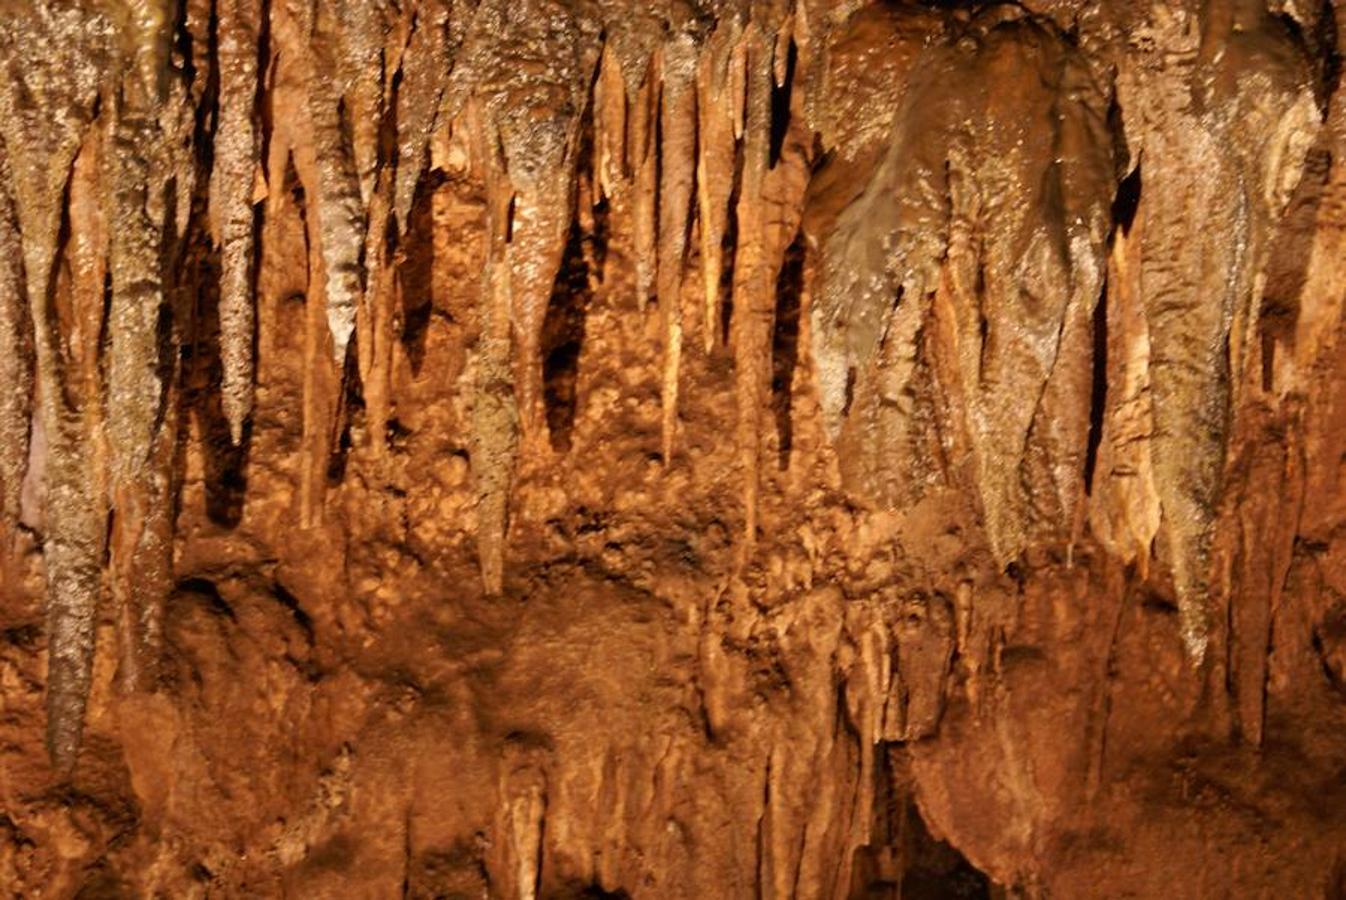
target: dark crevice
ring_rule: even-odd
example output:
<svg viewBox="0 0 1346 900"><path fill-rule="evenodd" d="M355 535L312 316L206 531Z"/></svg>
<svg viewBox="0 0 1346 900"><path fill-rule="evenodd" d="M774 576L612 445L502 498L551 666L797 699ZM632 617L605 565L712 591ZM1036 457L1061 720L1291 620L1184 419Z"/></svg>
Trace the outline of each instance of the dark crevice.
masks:
<svg viewBox="0 0 1346 900"><path fill-rule="evenodd" d="M1275 356L1277 343L1274 331L1264 327L1261 331L1260 339L1261 345L1261 390L1266 393L1271 393L1274 388Z"/></svg>
<svg viewBox="0 0 1346 900"><path fill-rule="evenodd" d="M1092 379L1091 386L1091 401L1084 473L1084 482L1086 495L1092 496L1098 454L1102 439L1108 391L1107 372L1108 335L1107 326L1107 305L1108 283L1105 277L1093 315Z"/></svg>
<svg viewBox="0 0 1346 900"><path fill-rule="evenodd" d="M1311 644L1323 673L1331 688L1346 697L1346 672L1341 662L1346 656L1342 654L1341 649L1346 643L1346 603L1339 601L1323 616L1322 620L1312 629Z"/></svg>
<svg viewBox="0 0 1346 900"><path fill-rule="evenodd" d="M1105 274L1092 319L1092 364L1089 427L1084 468L1085 495L1092 496L1099 452L1102 440L1108 389L1107 379L1108 329L1107 323L1109 282ZM1111 210L1113 227L1112 240L1130 233L1138 213L1143 187L1141 166L1139 162L1119 182ZM1120 110L1114 101L1109 117L1120 122Z"/></svg>
<svg viewBox="0 0 1346 900"><path fill-rule="evenodd" d="M857 848L854 855L849 896L863 898L897 898L912 900L987 900L992 896L992 884L988 876L973 866L954 846L933 836L921 815L912 792L901 751L888 744L876 752L875 790L870 844Z"/></svg>
<svg viewBox="0 0 1346 900"><path fill-rule="evenodd" d="M68 332L61 323L74 315L69 309L70 301L66 292L62 290L65 280L62 276L69 266L68 251L71 234L70 207L70 191L74 168L67 174L61 201L58 231L47 282L47 295L40 313L34 313L35 320L39 314L46 319L45 325L54 335ZM70 384L71 380L66 374L74 365L69 344L65 341L55 341L57 377L53 387L60 391L62 404L68 409L78 408ZM99 322L98 349L100 364L108 359L107 349L109 338L107 331L111 298L111 276L109 271L105 276L102 317Z"/></svg>
<svg viewBox="0 0 1346 900"><path fill-rule="evenodd" d="M304 232L307 241L307 223L308 213L306 199L306 192L302 180L299 178L293 152L287 153L285 173L283 179L283 189L289 192L291 196L291 201L295 207L300 220L305 226Z"/></svg>
<svg viewBox="0 0 1346 900"><path fill-rule="evenodd" d="M115 530L117 511L114 505L107 509L104 519L103 537L101 543L101 566L105 569L110 569L113 549L113 538Z"/></svg>
<svg viewBox="0 0 1346 900"><path fill-rule="evenodd" d="M799 325L805 256L804 236L801 229L788 249L776 285L776 303L772 349L772 372L771 395L778 436L778 466L783 471L788 469L792 444L793 381L798 359Z"/></svg>
<svg viewBox="0 0 1346 900"><path fill-rule="evenodd" d="M256 58L257 83L254 98L254 122L257 127L257 136L259 152L257 157L260 161L269 159L271 141L274 125L273 92L268 89L271 82L271 47L270 12L271 0L260 0L258 15L258 44Z"/></svg>
<svg viewBox="0 0 1346 900"><path fill-rule="evenodd" d="M539 896L543 882L543 875L547 862L547 825L545 804L538 823L538 839L537 858L533 875L533 896Z"/></svg>
<svg viewBox="0 0 1346 900"><path fill-rule="evenodd" d="M99 334L98 339L98 353L97 360L101 377L106 381L110 376L108 369L111 359L111 327L114 292L112 272L110 266L104 273L102 291L101 313L98 323ZM68 358L68 365L72 370L77 362L73 356Z"/></svg>
<svg viewBox="0 0 1346 900"><path fill-rule="evenodd" d="M593 287L599 278L606 252L608 208L606 199L590 206L595 187L585 178L581 182L576 209L592 208L593 223L591 234L584 230L577 214L571 223L561 264L557 272L544 320L540 345L545 416L552 448L558 452L568 452L571 446L573 428L578 408L578 384L579 364L585 339L588 308L593 298ZM583 117L579 153L581 159L591 159L594 153L592 110Z"/></svg>
<svg viewBox="0 0 1346 900"><path fill-rule="evenodd" d="M1339 88L1342 68L1342 57L1338 49L1338 31L1334 8L1334 0L1322 0L1311 42L1311 48L1314 53L1314 57L1322 60L1320 71L1318 98L1322 114L1326 117L1331 99Z"/></svg>
<svg viewBox="0 0 1346 900"><path fill-rule="evenodd" d="M609 891L598 885L589 885L575 889L574 894L564 894L556 895L556 900L566 897L573 897L577 900L627 900L630 896L627 891L620 889Z"/></svg>
<svg viewBox="0 0 1346 900"><path fill-rule="evenodd" d="M397 114L404 75L401 65L388 78L387 71L387 59L381 51L380 62L384 77L389 86L389 94L379 125L377 148L377 162L378 170L386 170L396 172L401 162L398 138L398 121ZM396 227L392 229L395 250L396 242ZM389 217L394 219L390 205ZM407 39L409 42L411 32L407 31ZM415 22L413 17L412 29L414 30Z"/></svg>
<svg viewBox="0 0 1346 900"><path fill-rule="evenodd" d="M387 444L393 453L405 452L407 443L413 434L412 430L403 424L400 419L394 417L389 419L386 425L385 436Z"/></svg>
<svg viewBox="0 0 1346 900"><path fill-rule="evenodd" d="M401 340L413 373L418 375L424 361L428 331L433 309L434 223L433 212L435 192L447 181L442 169L423 172L417 185L408 217L403 264L396 269L400 280L403 310Z"/></svg>
<svg viewBox="0 0 1346 900"><path fill-rule="evenodd" d="M177 358L171 361L180 382L175 404L179 435L174 450L179 470L191 429L186 424L193 417L200 435L205 474L204 485L207 518L214 524L231 529L241 521L247 485L247 467L251 444L250 419L238 446L233 445L228 420L223 409L219 306L220 250L207 239L204 198L196 196L180 262L173 268L182 273L178 283L187 289L175 292L184 298L176 321L161 323L171 331L160 335L161 343L176 334L179 345ZM286 175L296 178L292 166ZM163 373L173 371L166 366Z"/></svg>
<svg viewBox="0 0 1346 900"><path fill-rule="evenodd" d="M856 366L848 367L844 393L844 400L841 415L844 418L848 416L853 404L855 388L858 376L858 371Z"/></svg>
<svg viewBox="0 0 1346 900"><path fill-rule="evenodd" d="M1331 688L1339 694L1346 696L1346 684L1338 672L1329 661L1329 650L1325 647L1322 635L1316 629L1310 638L1314 652L1317 657L1322 672Z"/></svg>
<svg viewBox="0 0 1346 900"><path fill-rule="evenodd" d="M771 112L769 154L769 165L774 168L781 155L785 138L788 132L791 118L790 112L791 100L798 51L792 38L788 46L785 74L782 85L778 86L773 83L771 87Z"/></svg>
<svg viewBox="0 0 1346 900"><path fill-rule="evenodd" d="M979 383L985 384L987 366L991 348L989 343L990 331L990 324L986 312L987 305L986 296L986 281L985 260L979 257L975 287L975 297L977 306L978 324L978 375Z"/></svg>
<svg viewBox="0 0 1346 900"><path fill-rule="evenodd" d="M191 32L188 27L188 4L183 3L175 10L172 30L174 50L178 62L177 67L183 82L189 85L195 83L198 72L195 62ZM207 32L208 52L215 58L217 41L216 37L217 23L217 14L213 8L208 19Z"/></svg>
<svg viewBox="0 0 1346 900"><path fill-rule="evenodd" d="M736 145L734 157L735 169L728 205L728 213L722 239L722 268L719 288L721 300L720 317L721 332L720 337L721 344L727 346L730 340L733 311L733 282L737 253L738 219L738 206L742 185L743 156L741 140Z"/></svg>
<svg viewBox="0 0 1346 900"><path fill-rule="evenodd" d="M578 223L572 222L562 264L558 272L544 321L541 346L546 419L552 448L560 453L570 450L578 399L577 387L579 362L585 336L588 305L591 299L589 268L585 253L585 242L593 238L582 233Z"/></svg>
<svg viewBox="0 0 1346 900"><path fill-rule="evenodd" d="M350 450L353 444L352 430L363 430L365 407L363 388L356 361L355 339L349 345L345 363L344 375L338 386L337 414L326 472L326 478L329 485L338 486L344 479Z"/></svg>
<svg viewBox="0 0 1346 900"><path fill-rule="evenodd" d="M228 602L224 600L215 583L205 578L191 577L180 581L175 585L174 596L180 598L191 598L200 603L212 613L232 621L236 621L236 614Z"/></svg>
<svg viewBox="0 0 1346 900"><path fill-rule="evenodd" d="M1129 234L1134 222L1138 210L1142 192L1142 182L1141 167L1139 162L1130 173L1120 182L1112 207L1112 218L1115 228L1120 230L1123 235Z"/></svg>
<svg viewBox="0 0 1346 900"><path fill-rule="evenodd" d="M17 624L0 629L0 642L10 646L28 649L34 648L44 633L42 626L35 624Z"/></svg>
<svg viewBox="0 0 1346 900"><path fill-rule="evenodd" d="M976 868L955 848L931 835L913 800L906 805L903 831L904 845L900 854L903 864L899 896L905 900L988 900L991 896L991 883L988 877Z"/></svg>
<svg viewBox="0 0 1346 900"><path fill-rule="evenodd" d="M1307 21L1301 22L1299 18L1288 9L1282 9L1272 14L1272 19L1284 28L1286 34L1312 68L1314 94L1321 113L1325 118L1332 97L1339 85L1341 57L1337 49L1337 24L1333 9L1333 0L1321 0L1316 13L1304 13Z"/></svg>
<svg viewBox="0 0 1346 900"><path fill-rule="evenodd" d="M873 801L870 813L870 843L856 848L853 853L849 896L868 898L896 898L901 885L900 861L893 860L891 850L900 840L902 825L900 787L892 769L892 755L885 744L876 748L873 778Z"/></svg>
<svg viewBox="0 0 1346 900"><path fill-rule="evenodd" d="M309 644L313 645L315 634L312 618L303 610L297 598L279 582L275 582L272 587L272 593L277 602L288 611L305 636Z"/></svg>
<svg viewBox="0 0 1346 900"><path fill-rule="evenodd" d="M1172 596L1169 588L1147 590L1141 598L1140 609L1164 615L1178 615L1178 605L1176 599Z"/></svg>

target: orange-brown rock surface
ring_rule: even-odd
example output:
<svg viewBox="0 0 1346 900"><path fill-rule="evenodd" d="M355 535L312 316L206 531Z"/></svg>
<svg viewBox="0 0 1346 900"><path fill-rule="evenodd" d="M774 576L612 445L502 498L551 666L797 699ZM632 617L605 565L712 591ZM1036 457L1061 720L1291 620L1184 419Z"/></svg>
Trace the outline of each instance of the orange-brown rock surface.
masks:
<svg viewBox="0 0 1346 900"><path fill-rule="evenodd" d="M1026 0L1022 3L742 0L0 0L0 897L547 898L1346 897L1346 112L1338 86L1346 6L1307 0Z"/></svg>

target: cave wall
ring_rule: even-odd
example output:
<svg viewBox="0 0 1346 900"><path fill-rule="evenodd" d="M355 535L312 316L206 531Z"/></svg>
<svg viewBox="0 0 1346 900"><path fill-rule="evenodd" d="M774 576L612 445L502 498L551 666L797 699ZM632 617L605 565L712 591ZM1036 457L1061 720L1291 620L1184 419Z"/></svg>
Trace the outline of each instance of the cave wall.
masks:
<svg viewBox="0 0 1346 900"><path fill-rule="evenodd" d="M21 897L1085 897L1346 896L1346 167L1336 4L1303 0L1027 0L1023 4L838 0L0 0L0 893Z"/></svg>

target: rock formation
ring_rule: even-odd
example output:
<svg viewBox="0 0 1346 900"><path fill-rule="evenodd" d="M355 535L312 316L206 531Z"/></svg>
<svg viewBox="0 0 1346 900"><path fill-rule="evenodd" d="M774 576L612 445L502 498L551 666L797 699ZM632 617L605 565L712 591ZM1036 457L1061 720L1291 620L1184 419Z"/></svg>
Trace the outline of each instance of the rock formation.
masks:
<svg viewBox="0 0 1346 900"><path fill-rule="evenodd" d="M1325 0L685 0L0 0L0 893L20 897L1346 897L1346 110L1338 90L1346 8Z"/></svg>

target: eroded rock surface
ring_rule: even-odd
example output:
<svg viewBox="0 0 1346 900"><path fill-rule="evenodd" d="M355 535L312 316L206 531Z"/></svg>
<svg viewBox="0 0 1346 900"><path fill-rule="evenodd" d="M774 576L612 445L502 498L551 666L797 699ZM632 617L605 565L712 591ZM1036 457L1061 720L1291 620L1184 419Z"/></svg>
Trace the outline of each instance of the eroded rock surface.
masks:
<svg viewBox="0 0 1346 900"><path fill-rule="evenodd" d="M1036 0L1014 3L727 0L635 4L612 0L0 0L0 892L15 896L634 897L1346 896L1346 221L1346 151L1335 5L1275 0Z"/></svg>

